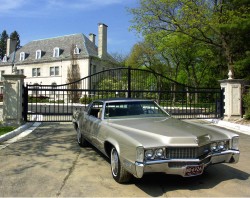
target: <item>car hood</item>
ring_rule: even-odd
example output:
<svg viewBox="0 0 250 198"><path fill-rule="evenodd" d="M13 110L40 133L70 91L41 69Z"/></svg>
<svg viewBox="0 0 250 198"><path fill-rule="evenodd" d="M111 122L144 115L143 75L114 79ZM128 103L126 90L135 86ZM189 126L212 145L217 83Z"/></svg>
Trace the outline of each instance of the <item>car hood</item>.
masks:
<svg viewBox="0 0 250 198"><path fill-rule="evenodd" d="M167 118L147 118L139 119L109 120L107 124L122 131L128 135L134 138L143 145L154 146L159 145L159 143L163 145L182 146L201 146L213 141L218 140L225 140L231 137L230 133L223 131L218 130L211 128L188 123L174 118L169 117Z"/></svg>

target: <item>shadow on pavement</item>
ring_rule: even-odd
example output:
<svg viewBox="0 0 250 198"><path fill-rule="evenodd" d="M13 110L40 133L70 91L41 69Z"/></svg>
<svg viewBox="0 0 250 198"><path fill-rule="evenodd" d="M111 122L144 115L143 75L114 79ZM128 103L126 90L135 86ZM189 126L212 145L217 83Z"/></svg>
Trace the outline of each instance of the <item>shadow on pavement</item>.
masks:
<svg viewBox="0 0 250 198"><path fill-rule="evenodd" d="M249 178L249 174L231 167L223 164L222 164L212 166L205 170L203 174L199 176L186 178L180 176L174 175L169 175L162 173L147 174L141 179L135 179L135 185L149 195L153 197L157 196L161 196L165 193L172 191L179 190L188 190L193 191L191 190L211 189L216 186L222 182L235 179L240 180L246 180ZM161 187L161 191L159 191L159 186Z"/></svg>

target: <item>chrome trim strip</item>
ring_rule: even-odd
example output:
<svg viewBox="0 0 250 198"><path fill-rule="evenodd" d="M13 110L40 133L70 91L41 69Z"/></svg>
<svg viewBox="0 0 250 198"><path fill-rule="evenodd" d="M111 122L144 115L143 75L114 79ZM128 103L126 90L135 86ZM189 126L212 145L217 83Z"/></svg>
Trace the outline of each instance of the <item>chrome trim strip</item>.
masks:
<svg viewBox="0 0 250 198"><path fill-rule="evenodd" d="M224 151L219 153L212 153L208 155L204 158L200 159L173 159L159 160L151 161L147 161L143 164L147 165L158 164L164 163L177 162L194 162L198 163L210 157L223 155L232 154L240 154L240 152L236 150L226 150L228 151Z"/></svg>

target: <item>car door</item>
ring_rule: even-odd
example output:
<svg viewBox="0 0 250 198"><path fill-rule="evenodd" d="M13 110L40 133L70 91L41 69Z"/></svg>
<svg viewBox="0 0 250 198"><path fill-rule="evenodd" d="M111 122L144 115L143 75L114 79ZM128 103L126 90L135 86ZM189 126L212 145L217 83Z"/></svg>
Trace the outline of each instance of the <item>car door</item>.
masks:
<svg viewBox="0 0 250 198"><path fill-rule="evenodd" d="M103 102L97 101L98 102L93 102L88 111L86 117L85 122L85 126L86 136L89 141L96 146L97 146L97 141L95 135L95 131L98 130L99 126L101 120L99 119L98 118L98 112L100 112L103 106Z"/></svg>

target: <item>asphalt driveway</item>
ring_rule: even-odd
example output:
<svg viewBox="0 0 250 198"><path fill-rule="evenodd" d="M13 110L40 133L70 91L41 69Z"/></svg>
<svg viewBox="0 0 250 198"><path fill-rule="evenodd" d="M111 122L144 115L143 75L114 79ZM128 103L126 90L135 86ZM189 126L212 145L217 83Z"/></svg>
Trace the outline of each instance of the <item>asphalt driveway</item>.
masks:
<svg viewBox="0 0 250 198"><path fill-rule="evenodd" d="M109 162L104 156L91 146L86 148L80 148L76 143L75 131L70 123L44 123L30 134L22 139L0 150L0 197L13 197L17 196L22 197L32 196L39 197L81 197L85 196L92 197L119 197L117 196L136 197L161 196L168 197L232 197L250 197L250 157L249 153L250 149L250 136L242 134L240 134L240 144L241 154L239 163L230 165L226 164L212 166L201 176L190 178L183 178L179 176L160 174L153 174L147 175L141 179L134 179L131 183L124 185L119 184L114 181L111 175Z"/></svg>

